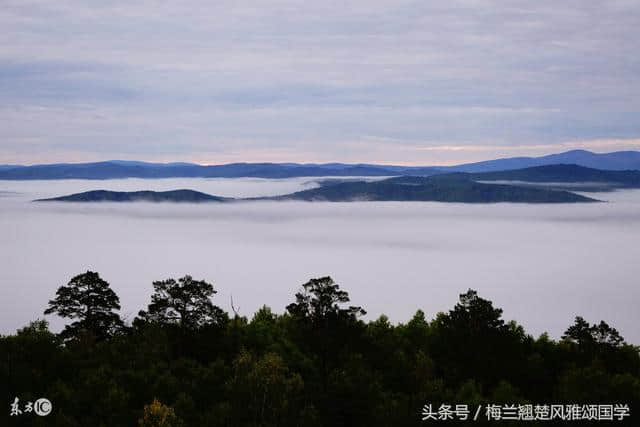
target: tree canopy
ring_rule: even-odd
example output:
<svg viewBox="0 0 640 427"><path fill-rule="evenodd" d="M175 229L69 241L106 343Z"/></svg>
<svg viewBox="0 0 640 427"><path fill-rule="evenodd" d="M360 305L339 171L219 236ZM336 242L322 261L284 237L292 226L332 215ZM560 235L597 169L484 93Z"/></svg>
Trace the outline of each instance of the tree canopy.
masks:
<svg viewBox="0 0 640 427"><path fill-rule="evenodd" d="M139 318L145 321L162 324L175 324L187 329L197 329L204 326L217 324L225 319L226 315L222 309L212 303L212 298L217 292L210 283L203 280L194 280L191 276L187 275L177 280L172 278L153 282L154 293L152 294L151 301L146 311L139 311Z"/></svg>
<svg viewBox="0 0 640 427"><path fill-rule="evenodd" d="M305 319L309 319L314 322L321 323L329 319L355 319L359 316L365 315L367 312L360 307L354 306L342 307L342 305L348 303L350 300L348 293L339 287L330 276L323 277L312 279L302 285L302 290L295 295L296 301L287 306L287 311L295 317Z"/></svg>
<svg viewBox="0 0 640 427"><path fill-rule="evenodd" d="M562 338L566 340L574 342L581 345L604 345L617 347L624 344L624 340L616 329L611 327L603 320L598 324L591 325L583 318L578 315L575 319L575 323L566 330Z"/></svg>
<svg viewBox="0 0 640 427"><path fill-rule="evenodd" d="M364 309L351 303L349 294L327 276L307 281L282 313L264 306L249 319L238 314L231 318L211 301L215 293L212 284L186 277L154 282L154 295L147 311L131 325L121 323L115 312L119 306L117 296L95 272L77 276L59 290L48 310L73 321L59 335L50 331L46 321L36 320L10 336L0 336L0 393L10 402L34 401L43 396L52 402L54 410L46 419L28 413L12 419L7 412L0 414L0 425L121 426L222 426L226 427L369 426L379 427L428 425L420 419L424 405L468 405L472 410L483 404L477 425L496 425L485 418L487 404L534 405L627 405L631 414L614 424L637 426L640 407L640 348L626 343L618 331L603 321L592 324L579 316L558 342L544 334L535 339L514 321L504 320L502 310L473 290L465 291L451 310L430 316L420 309L405 323L395 323L382 314L377 319L363 319ZM89 334L101 339L75 340ZM574 423L589 426L589 420Z"/></svg>
<svg viewBox="0 0 640 427"><path fill-rule="evenodd" d="M49 305L44 314L56 314L65 318L75 319L72 323L66 326L61 335L65 339L77 337L83 334L89 334L98 339L104 339L112 335L122 328L123 323L120 317L115 311L120 309L119 298L110 287L109 283L105 281L96 272L88 271L86 273L75 276L66 285L59 288L54 299L49 301Z"/></svg>

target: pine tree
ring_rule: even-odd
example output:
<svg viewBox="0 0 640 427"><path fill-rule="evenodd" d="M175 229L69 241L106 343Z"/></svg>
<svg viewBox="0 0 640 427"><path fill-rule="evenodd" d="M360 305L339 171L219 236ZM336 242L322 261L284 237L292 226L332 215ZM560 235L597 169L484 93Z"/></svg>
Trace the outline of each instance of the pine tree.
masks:
<svg viewBox="0 0 640 427"><path fill-rule="evenodd" d="M203 280L193 280L192 276L187 275L177 280L171 278L166 280L153 282L154 292L151 303L146 311L139 311L139 320L161 324L176 324L187 329L197 329L204 326L218 324L225 320L227 316L222 309L214 305L211 299L217 292L210 283Z"/></svg>
<svg viewBox="0 0 640 427"><path fill-rule="evenodd" d="M64 318L76 319L72 323L66 326L60 335L64 339L69 339L88 334L98 340L103 340L113 335L123 328L123 323L120 317L115 311L120 309L119 299L115 292L111 289L109 283L100 278L97 272L87 271L86 273L75 276L68 283L57 290L55 299L49 301L49 305L43 314L50 314L54 313Z"/></svg>

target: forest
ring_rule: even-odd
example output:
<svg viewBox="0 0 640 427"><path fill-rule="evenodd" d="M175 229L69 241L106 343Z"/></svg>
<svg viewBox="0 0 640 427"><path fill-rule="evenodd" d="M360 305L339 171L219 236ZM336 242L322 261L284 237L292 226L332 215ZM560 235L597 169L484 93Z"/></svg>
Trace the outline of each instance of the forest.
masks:
<svg viewBox="0 0 640 427"><path fill-rule="evenodd" d="M213 284L188 276L152 282L149 305L133 319L121 319L119 298L106 280L89 270L59 287L48 303L43 302L43 314L60 316L68 321L61 333L52 333L46 320L37 319L11 335L0 337L0 389L4 399L0 425L83 426L407 426L473 423L477 425L638 425L636 412L640 406L640 348L627 343L615 328L600 320L592 323L578 316L558 341L546 335L531 337L518 322L503 319L502 310L470 288L459 296L459 301L448 311L428 315L419 309L408 322L395 324L383 315L374 320L365 320L366 310L350 301L348 292L329 277L314 278L301 285L281 314L265 306L248 318L232 307L230 313L221 308ZM533 418L495 420L486 415L496 406L535 409ZM572 419L546 419L542 416L552 405L577 407ZM51 412L40 417L28 404L42 398L51 402ZM446 408L469 408L467 421ZM589 418L585 412L600 405L600 415ZM428 407L436 413L428 417Z"/></svg>

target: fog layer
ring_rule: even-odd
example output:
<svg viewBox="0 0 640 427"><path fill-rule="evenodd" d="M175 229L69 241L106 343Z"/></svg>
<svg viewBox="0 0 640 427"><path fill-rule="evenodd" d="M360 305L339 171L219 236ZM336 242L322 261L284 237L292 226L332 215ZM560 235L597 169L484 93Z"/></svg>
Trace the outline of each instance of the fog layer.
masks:
<svg viewBox="0 0 640 427"><path fill-rule="evenodd" d="M231 294L242 315L250 316L263 303L282 313L302 283L315 276L330 275L351 295L353 303L365 307L371 319L385 313L394 321L406 321L420 308L430 317L455 305L459 294L471 287L503 309L506 319L515 319L534 335L547 331L557 339L578 314L593 322L603 319L616 327L629 342L640 343L638 303L640 299L638 249L640 238L640 191L629 190L591 195L610 203L554 205L499 204L487 205L446 204L425 202L356 202L352 203L250 202L199 205L169 204L95 204L31 203L33 199L98 189L119 190L161 190L188 188L222 196L253 196L282 194L314 186L310 179L273 180L255 179L197 179L141 180L130 179L105 181L44 181L16 182L0 181L0 333L9 333L41 315L57 288L74 275L89 270L99 271L121 298L123 316L130 320L149 303L152 281L187 274L213 282L217 290L216 303L228 311ZM51 316L53 328L58 330L63 323Z"/></svg>

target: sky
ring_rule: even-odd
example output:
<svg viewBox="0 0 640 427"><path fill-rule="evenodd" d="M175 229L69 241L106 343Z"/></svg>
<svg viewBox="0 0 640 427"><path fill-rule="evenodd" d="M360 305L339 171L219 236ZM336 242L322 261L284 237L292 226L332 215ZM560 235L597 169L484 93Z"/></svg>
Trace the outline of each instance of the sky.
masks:
<svg viewBox="0 0 640 427"><path fill-rule="evenodd" d="M640 149L640 3L636 0L585 1L455 0L445 2L356 0L310 2L289 0L194 0L190 1L2 0L0 14L0 164L27 164L121 159L212 164L242 161L299 162L355 162L442 165L504 157L545 154L579 148L600 152Z"/></svg>

